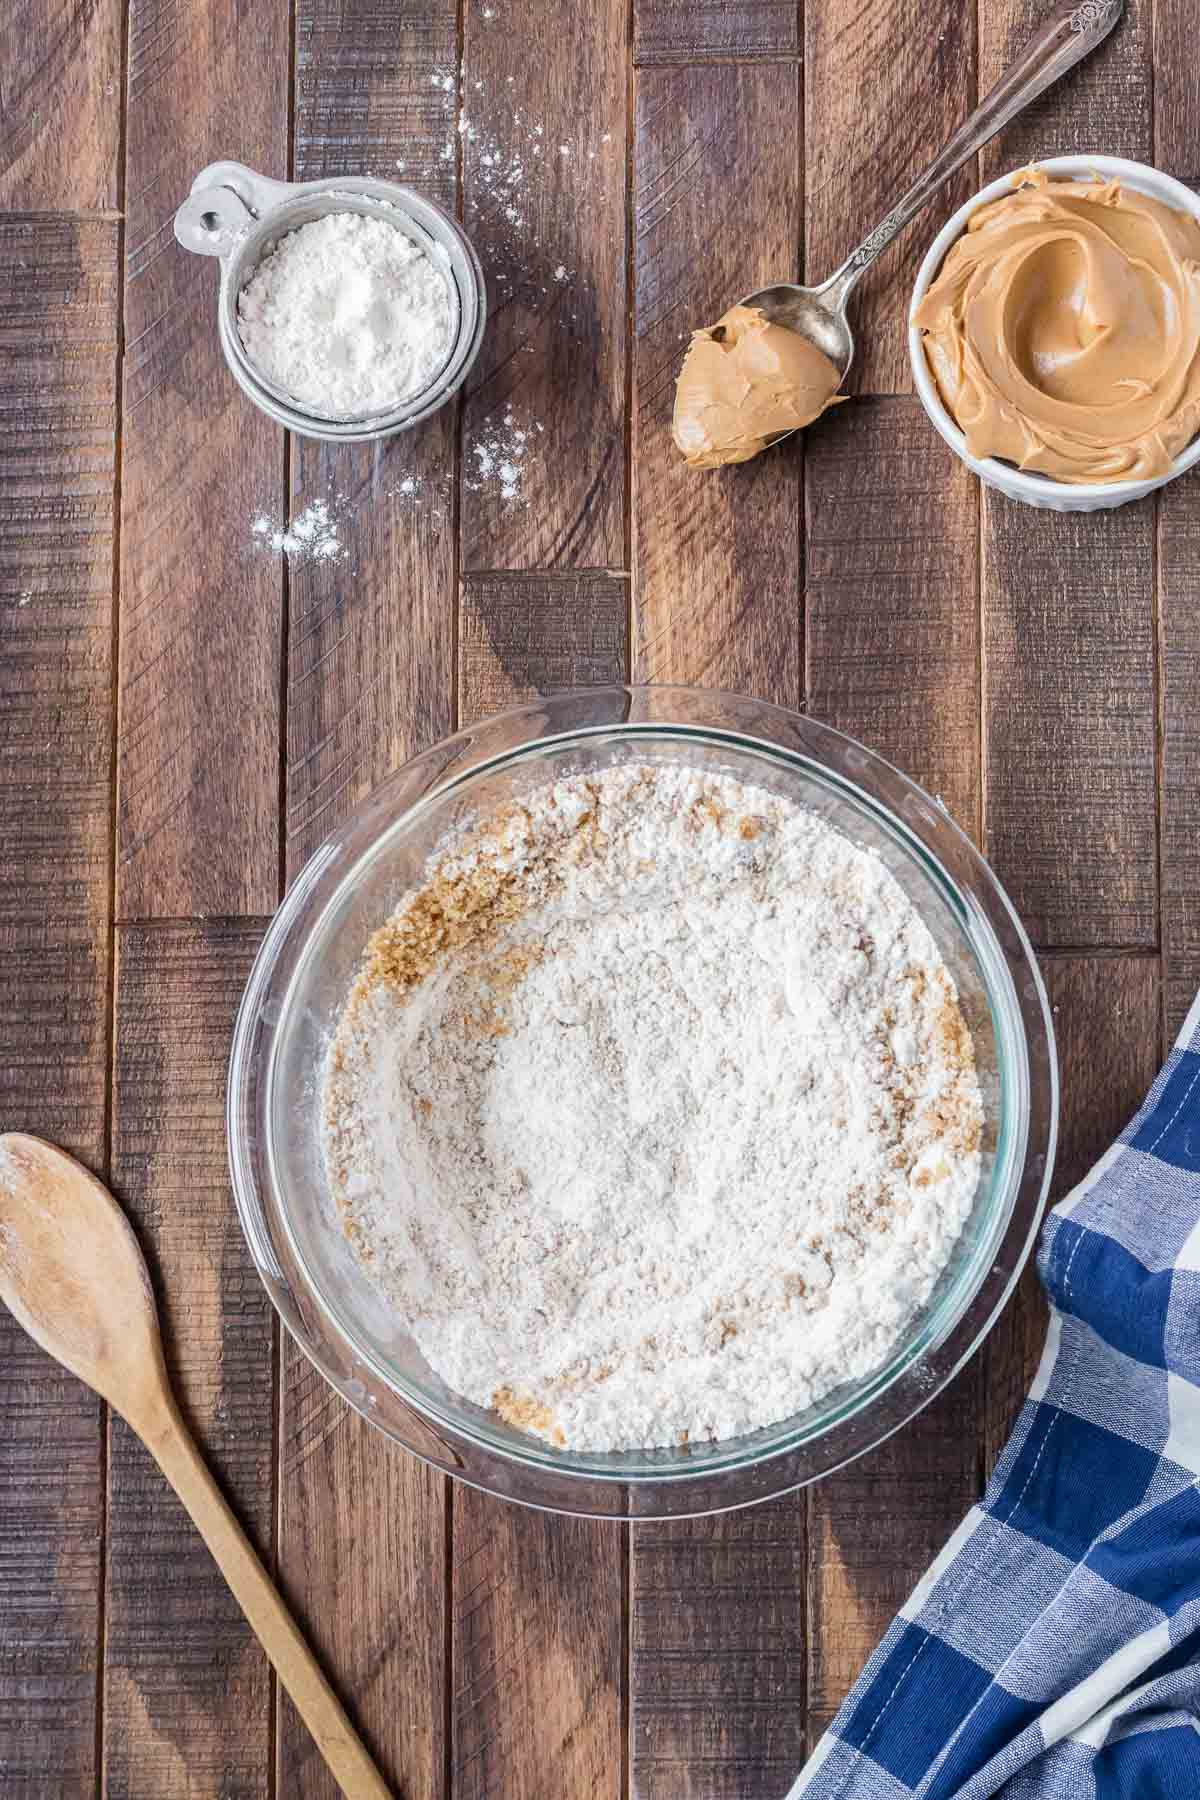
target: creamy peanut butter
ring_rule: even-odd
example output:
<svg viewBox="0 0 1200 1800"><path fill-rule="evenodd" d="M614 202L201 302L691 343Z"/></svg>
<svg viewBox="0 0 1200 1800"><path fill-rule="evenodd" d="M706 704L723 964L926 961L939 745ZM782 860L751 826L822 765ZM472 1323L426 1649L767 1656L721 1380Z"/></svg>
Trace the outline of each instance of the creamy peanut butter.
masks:
<svg viewBox="0 0 1200 1800"><path fill-rule="evenodd" d="M1052 181L1030 169L1016 191L977 210L915 313L931 373L973 456L1005 458L1020 467L1069 483L1101 483L1161 476L1200 429L1200 221L1119 183Z"/></svg>
<svg viewBox="0 0 1200 1800"><path fill-rule="evenodd" d="M728 310L713 327L694 332L677 384L673 425L673 439L691 467L708 468L749 460L761 452L775 435L804 427L839 398L835 393L842 379L832 362L811 342L787 328L769 322L760 309L736 306Z"/></svg>

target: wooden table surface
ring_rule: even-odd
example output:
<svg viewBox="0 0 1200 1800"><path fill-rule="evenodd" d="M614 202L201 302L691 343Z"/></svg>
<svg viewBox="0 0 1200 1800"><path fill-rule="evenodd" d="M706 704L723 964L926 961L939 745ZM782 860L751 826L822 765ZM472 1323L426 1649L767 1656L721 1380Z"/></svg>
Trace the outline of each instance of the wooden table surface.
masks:
<svg viewBox="0 0 1200 1800"><path fill-rule="evenodd" d="M912 1581L976 1495L1025 1391L1042 1328L1032 1280L957 1383L910 1428L838 1477L769 1506L709 1521L627 1528L539 1516L450 1485L362 1423L281 1336L230 1207L221 1114L230 1025L249 964L284 887L331 828L397 763L459 725L545 688L632 678L734 688L811 712L866 740L938 794L991 858L1039 948L1060 1032L1065 1111L1060 1193L1127 1118L1200 977L1200 482L1115 512L1056 517L984 495L932 431L911 392L901 321L921 248L977 180L966 171L858 297L854 403L754 466L703 476L684 470L668 443L672 383L688 330L766 278L827 273L995 76L1043 7L1034 1L806 0L294 0L15 0L0 74L0 1122L58 1139L112 1181L152 1258L185 1407L233 1500L405 1800L771 1800L783 1792ZM189 1525L131 1433L28 1343L0 1316L0 1792L17 1797L329 1796L331 1785ZM214 266L175 247L171 216L201 165L224 156L294 177L397 175L462 213L487 268L494 314L463 403L388 444L340 450L286 437L236 390L217 349ZM980 181L1044 152L1096 148L1200 178L1200 0L1133 0L1114 39L983 155ZM330 496L343 556L287 563L250 531L256 511L280 520ZM481 474L476 454L509 412L531 436L515 500Z"/></svg>

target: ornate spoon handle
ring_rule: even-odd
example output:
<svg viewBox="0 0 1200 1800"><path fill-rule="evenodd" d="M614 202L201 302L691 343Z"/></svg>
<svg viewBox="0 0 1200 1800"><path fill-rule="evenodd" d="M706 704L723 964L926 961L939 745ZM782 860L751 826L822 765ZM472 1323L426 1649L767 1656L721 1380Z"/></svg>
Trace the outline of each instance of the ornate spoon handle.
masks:
<svg viewBox="0 0 1200 1800"><path fill-rule="evenodd" d="M882 221L819 290L839 310L856 281L941 186L964 163L1031 102L1094 49L1115 27L1124 9L1124 0L1076 0L1055 10L994 87Z"/></svg>

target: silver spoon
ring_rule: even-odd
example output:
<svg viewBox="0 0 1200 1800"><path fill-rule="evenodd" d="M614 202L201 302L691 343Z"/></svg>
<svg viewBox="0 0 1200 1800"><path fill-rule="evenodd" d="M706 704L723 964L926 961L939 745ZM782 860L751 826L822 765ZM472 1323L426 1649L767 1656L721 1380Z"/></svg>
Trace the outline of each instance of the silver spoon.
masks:
<svg viewBox="0 0 1200 1800"><path fill-rule="evenodd" d="M849 296L862 275L954 172L1029 104L1098 45L1113 30L1123 12L1124 0L1074 0L1073 4L1058 7L996 85L884 219L825 282L815 288L779 282L747 295L739 304L760 309L771 320L811 340L845 377L853 358L854 342L846 311Z"/></svg>

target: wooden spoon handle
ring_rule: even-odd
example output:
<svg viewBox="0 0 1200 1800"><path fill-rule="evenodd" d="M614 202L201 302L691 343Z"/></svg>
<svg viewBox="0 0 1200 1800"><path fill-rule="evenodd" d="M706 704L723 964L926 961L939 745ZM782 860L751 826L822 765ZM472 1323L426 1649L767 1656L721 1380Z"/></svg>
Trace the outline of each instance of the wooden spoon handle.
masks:
<svg viewBox="0 0 1200 1800"><path fill-rule="evenodd" d="M324 1676L306 1642L221 1493L173 1404L157 1411L151 1424L133 1424L197 1527L331 1771L349 1800L391 1800L390 1792Z"/></svg>

